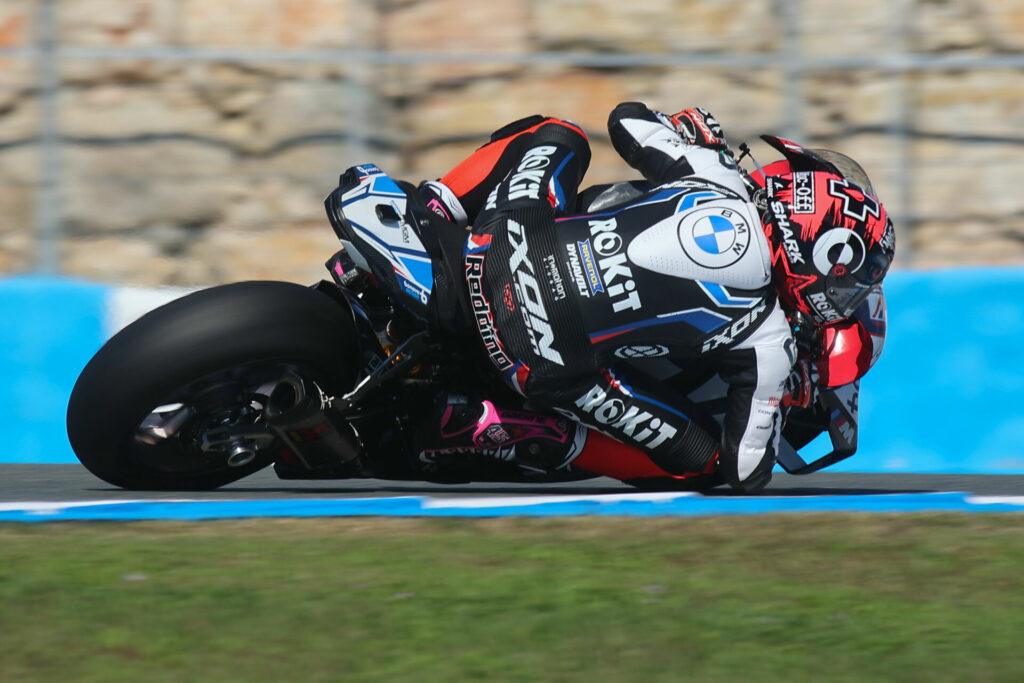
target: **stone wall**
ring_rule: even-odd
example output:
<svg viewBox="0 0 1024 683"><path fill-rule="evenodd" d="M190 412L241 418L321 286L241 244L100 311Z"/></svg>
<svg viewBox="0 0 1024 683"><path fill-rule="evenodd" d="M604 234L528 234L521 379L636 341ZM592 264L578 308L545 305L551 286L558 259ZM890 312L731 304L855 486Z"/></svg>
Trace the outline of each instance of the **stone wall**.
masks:
<svg viewBox="0 0 1024 683"><path fill-rule="evenodd" d="M954 59L1009 58L1024 54L1024 0L847 0L840 17L830 0L507 0L497 3L433 0L61 0L57 3L60 255L61 272L92 279L143 284L203 284L248 278L315 280L336 244L321 205L343 168L370 159L400 178L437 177L509 120L540 111L575 119L590 132L595 153L588 181L602 182L632 175L610 149L604 127L607 113L619 100L640 99L665 110L700 104L716 112L733 143L749 141L762 164L774 158L756 134L800 132L802 142L844 150L864 163L899 226L903 266L1024 261L1024 82L1024 70L994 63L985 68L919 68L905 73L867 60L908 53ZM0 273L33 268L40 180L42 90L32 54L16 48L32 46L37 30L37 1L5 0L0 5ZM617 65L568 59L573 54L632 61ZM861 69L837 68L838 59L864 59ZM904 139L901 101L908 105L909 136ZM803 107L790 108L792 96L802 97Z"/></svg>

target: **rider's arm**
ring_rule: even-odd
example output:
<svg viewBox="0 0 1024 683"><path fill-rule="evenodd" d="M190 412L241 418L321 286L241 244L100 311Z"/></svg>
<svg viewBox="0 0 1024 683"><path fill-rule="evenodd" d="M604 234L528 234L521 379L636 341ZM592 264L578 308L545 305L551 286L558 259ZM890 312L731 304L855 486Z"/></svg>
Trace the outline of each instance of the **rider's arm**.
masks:
<svg viewBox="0 0 1024 683"><path fill-rule="evenodd" d="M608 128L613 146L628 164L637 170L651 183L658 185L693 176L712 181L745 195L745 187L716 121L704 110L686 110L671 118L651 109L639 102L626 102L618 105L609 115Z"/></svg>
<svg viewBox="0 0 1024 683"><path fill-rule="evenodd" d="M747 491L757 491L770 481L783 426L781 407L786 381L795 358L795 350L788 322L777 303L774 311L749 338L725 353L719 367L719 374L729 385L720 454L719 466L724 479L735 488Z"/></svg>

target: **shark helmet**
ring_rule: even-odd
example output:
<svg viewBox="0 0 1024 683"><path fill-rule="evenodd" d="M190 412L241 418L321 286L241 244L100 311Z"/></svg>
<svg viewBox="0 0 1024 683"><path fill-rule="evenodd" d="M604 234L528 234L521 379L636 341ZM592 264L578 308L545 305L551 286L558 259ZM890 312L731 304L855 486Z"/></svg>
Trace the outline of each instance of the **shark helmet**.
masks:
<svg viewBox="0 0 1024 683"><path fill-rule="evenodd" d="M826 150L810 150L783 139L764 136L765 140L786 156L786 161L768 166L759 181L765 192L764 227L772 249L772 262L780 298L789 310L807 315L819 324L828 324L849 318L886 274L894 256L895 236L893 225L861 167L849 157Z"/></svg>

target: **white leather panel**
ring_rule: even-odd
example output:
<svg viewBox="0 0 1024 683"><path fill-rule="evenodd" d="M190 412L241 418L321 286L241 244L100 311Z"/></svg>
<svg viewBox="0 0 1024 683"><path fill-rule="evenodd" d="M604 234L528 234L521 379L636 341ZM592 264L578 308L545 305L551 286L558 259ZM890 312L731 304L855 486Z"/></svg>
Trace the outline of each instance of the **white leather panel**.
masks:
<svg viewBox="0 0 1024 683"><path fill-rule="evenodd" d="M758 217L750 204L739 199L712 199L662 220L639 234L630 242L627 252L630 262L639 267L668 276L711 282L751 290L766 286L771 278L769 247Z"/></svg>

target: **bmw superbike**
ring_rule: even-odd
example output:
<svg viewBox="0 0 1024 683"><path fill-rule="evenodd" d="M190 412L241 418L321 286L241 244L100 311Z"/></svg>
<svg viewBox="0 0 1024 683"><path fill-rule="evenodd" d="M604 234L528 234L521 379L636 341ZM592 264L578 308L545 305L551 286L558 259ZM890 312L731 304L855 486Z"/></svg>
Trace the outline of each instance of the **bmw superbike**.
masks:
<svg viewBox="0 0 1024 683"><path fill-rule="evenodd" d="M418 201L415 188L392 179L373 164L350 168L326 202L329 217L343 248L326 263L333 279L309 287L277 281L240 282L197 291L149 312L113 336L88 363L73 389L67 412L68 438L78 458L96 476L116 486L131 489L185 490L214 489L272 465L281 479L335 479L364 478L459 483L474 481L549 483L615 474L565 465L538 468L466 449L424 454L419 427L443 395L460 394L482 397L509 410L502 428L522 439L550 437L564 418L535 412L478 361L477 341L446 332L427 322L427 306L436 277L452 277L429 243L436 238L431 215ZM835 388L820 388L808 406L789 410L778 462L790 473L810 473L851 455L856 451L858 382ZM712 414L724 413L725 385L712 374L696 381L654 350L636 347L622 360L677 386ZM693 472L691 476L642 476L627 480L637 487L707 489L720 483L713 474ZM637 183L617 183L592 193L591 210L634 199L648 189ZM822 457L805 459L797 452L825 432L832 448ZM862 306L881 308L880 291Z"/></svg>

